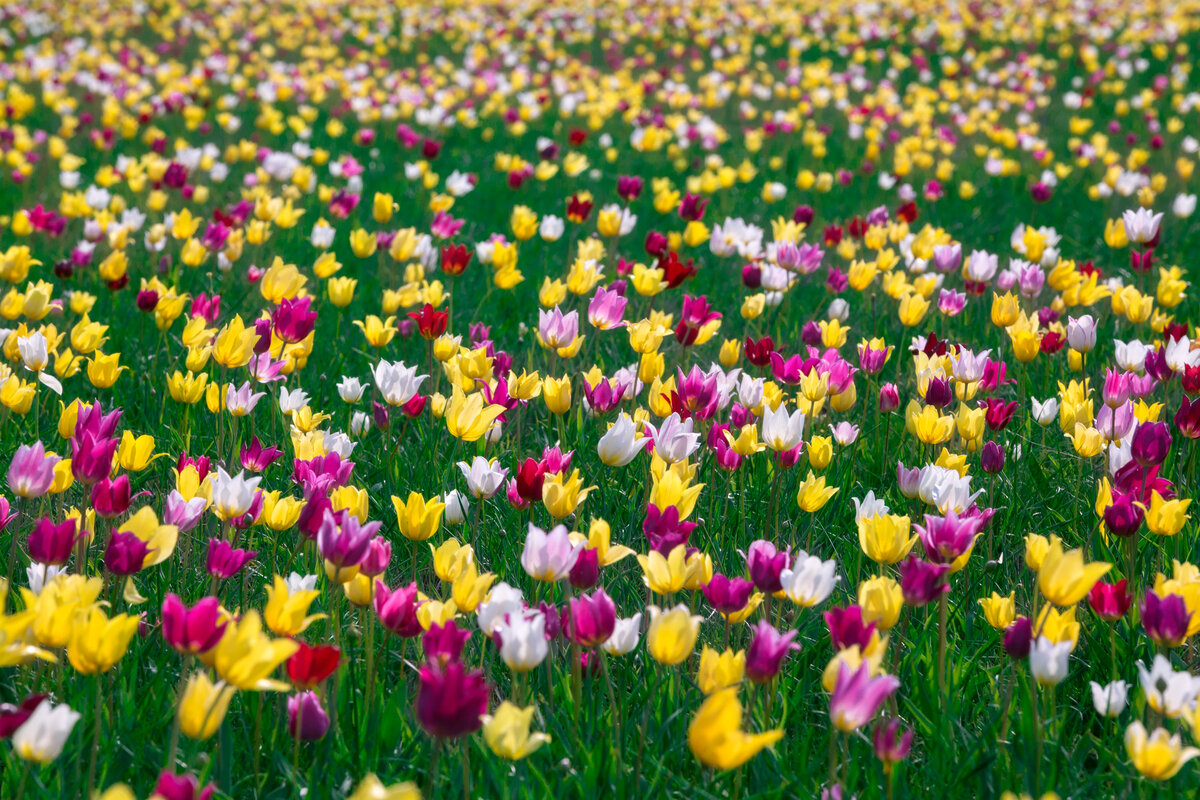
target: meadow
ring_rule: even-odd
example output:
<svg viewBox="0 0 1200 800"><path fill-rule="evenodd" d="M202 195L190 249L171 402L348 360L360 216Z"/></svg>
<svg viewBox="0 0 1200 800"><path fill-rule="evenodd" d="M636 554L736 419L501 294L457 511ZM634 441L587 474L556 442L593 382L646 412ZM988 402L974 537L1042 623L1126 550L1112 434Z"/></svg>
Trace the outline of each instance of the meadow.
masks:
<svg viewBox="0 0 1200 800"><path fill-rule="evenodd" d="M1149 798L1200 793L1199 552L1200 347L1195 166L1200 148L1200 3L1128 0L543 2L29 0L0 7L0 469L0 799L419 798Z"/></svg>

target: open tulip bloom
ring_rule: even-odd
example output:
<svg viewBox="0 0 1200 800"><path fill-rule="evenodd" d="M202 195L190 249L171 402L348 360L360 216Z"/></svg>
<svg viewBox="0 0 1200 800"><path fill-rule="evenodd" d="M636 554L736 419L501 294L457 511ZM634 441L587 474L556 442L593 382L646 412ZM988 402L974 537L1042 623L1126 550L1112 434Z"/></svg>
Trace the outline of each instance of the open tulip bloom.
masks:
<svg viewBox="0 0 1200 800"><path fill-rule="evenodd" d="M1122 797L1200 793L1200 523L1200 289L1196 288L1200 5L1113 0L894 3L694 0L687 3L445 1L94 3L27 0L0 15L0 724L0 796L99 799L553 797Z"/></svg>

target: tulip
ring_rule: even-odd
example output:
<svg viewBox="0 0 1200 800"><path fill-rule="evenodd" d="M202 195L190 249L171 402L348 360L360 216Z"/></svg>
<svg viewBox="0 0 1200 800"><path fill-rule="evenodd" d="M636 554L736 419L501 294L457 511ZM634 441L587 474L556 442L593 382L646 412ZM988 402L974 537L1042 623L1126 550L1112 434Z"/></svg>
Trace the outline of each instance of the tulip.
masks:
<svg viewBox="0 0 1200 800"><path fill-rule="evenodd" d="M743 554L751 579L758 590L768 594L774 594L782 590L781 574L790 564L790 550L782 552L777 550L774 544L762 539L752 542L747 552Z"/></svg>
<svg viewBox="0 0 1200 800"><path fill-rule="evenodd" d="M1172 594L1161 597L1154 592L1146 592L1141 605L1141 622L1149 638L1161 647L1170 648L1179 647L1186 638L1192 614L1181 596Z"/></svg>
<svg viewBox="0 0 1200 800"><path fill-rule="evenodd" d="M882 763L885 773L890 775L895 765L905 760L910 753L914 731L910 728L904 728L898 718L891 718L885 722L881 722L876 726L872 735L872 744L875 755Z"/></svg>
<svg viewBox="0 0 1200 800"><path fill-rule="evenodd" d="M527 574L539 581L553 583L567 577L577 560L583 548L583 543L572 543L565 525L558 525L548 532L530 523L528 532L521 558L521 563Z"/></svg>
<svg viewBox="0 0 1200 800"><path fill-rule="evenodd" d="M244 568L246 564L257 556L257 552L234 547L224 540L210 539L208 545L206 568L208 574L219 579L226 580L235 576Z"/></svg>
<svg viewBox="0 0 1200 800"><path fill-rule="evenodd" d="M1119 717L1127 705L1128 685L1125 680L1115 680L1105 686L1091 680L1090 685L1094 707L1097 713L1103 716L1114 718Z"/></svg>
<svg viewBox="0 0 1200 800"><path fill-rule="evenodd" d="M202 741L214 735L221 726L234 692L226 683L220 682L214 685L205 672L197 672L189 678L179 702L178 716L181 732L192 739Z"/></svg>
<svg viewBox="0 0 1200 800"><path fill-rule="evenodd" d="M647 644L650 655L657 661L668 666L674 666L684 661L693 652L702 617L692 615L686 605L681 604L665 612L657 606L650 606L651 621L647 635Z"/></svg>
<svg viewBox="0 0 1200 800"><path fill-rule="evenodd" d="M18 447L11 462L7 476L8 487L20 498L35 498L44 495L54 483L55 469L61 458L47 453L39 440L33 446L23 445Z"/></svg>
<svg viewBox="0 0 1200 800"><path fill-rule="evenodd" d="M301 741L316 741L322 738L329 729L330 719L325 711L317 694L310 690L289 697L287 703L287 729L290 736Z"/></svg>
<svg viewBox="0 0 1200 800"><path fill-rule="evenodd" d="M12 741L13 751L23 760L40 764L47 764L56 760L61 753L67 739L81 715L65 704L55 705L47 701L39 703L26 720L13 734Z"/></svg>
<svg viewBox="0 0 1200 800"><path fill-rule="evenodd" d="M1173 778L1186 763L1200 755L1200 750L1195 747L1183 747L1179 734L1171 734L1163 728L1159 728L1149 735L1140 721L1135 721L1126 729L1125 738L1126 750L1131 762L1141 775L1152 780L1163 781Z"/></svg>
<svg viewBox="0 0 1200 800"><path fill-rule="evenodd" d="M416 717L422 728L429 734L439 738L455 738L472 733L483 725L482 717L487 712L488 688L481 671L468 671L460 662L452 661L445 665L427 664L420 669L420 685L416 701Z"/></svg>
<svg viewBox="0 0 1200 800"><path fill-rule="evenodd" d="M215 793L215 788L212 784L201 788L198 778L189 774L177 775L165 770L159 774L152 796L164 800L209 800Z"/></svg>
<svg viewBox="0 0 1200 800"><path fill-rule="evenodd" d="M1056 643L1043 635L1033 640L1029 655L1031 673L1039 685L1052 687L1058 685L1068 676L1069 658L1074 643L1068 640Z"/></svg>
<svg viewBox="0 0 1200 800"><path fill-rule="evenodd" d="M124 614L108 618L97 605L80 611L75 621L67 647L67 654L72 665L80 674L93 675L109 671L124 655L133 636L138 630L140 617Z"/></svg>
<svg viewBox="0 0 1200 800"><path fill-rule="evenodd" d="M226 624L222 619L219 601L214 597L207 597L198 601L190 610L176 594L168 593L162 605L162 634L168 644L180 653L194 655L207 652L217 645L225 632Z"/></svg>
<svg viewBox="0 0 1200 800"><path fill-rule="evenodd" d="M754 588L754 584L750 581L743 578L729 578L720 574L714 574L712 578L702 589L703 593L715 610L723 614L732 614L742 610L746 605Z"/></svg>
<svg viewBox="0 0 1200 800"><path fill-rule="evenodd" d="M632 461L638 454L644 450L644 442L636 438L634 425L631 417L623 411L600 439L597 445L597 452L601 460L606 466L615 467L623 467Z"/></svg>
<svg viewBox="0 0 1200 800"><path fill-rule="evenodd" d="M418 591L416 581L392 591L378 579L375 583L375 593L373 599L373 607L384 628L403 638L413 638L423 631L416 612L421 603L418 599Z"/></svg>
<svg viewBox="0 0 1200 800"><path fill-rule="evenodd" d="M619 656L624 655L632 651L637 645L639 638L642 616L640 612L629 618L616 620L612 634L602 647L608 655Z"/></svg>
<svg viewBox="0 0 1200 800"><path fill-rule="evenodd" d="M331 645L310 646L302 642L297 642L298 650L287 660L287 674L295 687L303 689L313 689L335 672L340 661L340 649Z"/></svg>
<svg viewBox="0 0 1200 800"><path fill-rule="evenodd" d="M1132 603L1132 598L1126 589L1127 579L1123 579L1113 584L1097 582L1088 593L1088 603L1099 617L1106 622L1114 622L1120 619L1125 615Z"/></svg>
<svg viewBox="0 0 1200 800"><path fill-rule="evenodd" d="M837 566L833 559L823 561L818 557L809 555L803 551L798 551L791 567L783 570L780 574L781 589L792 602L802 607L812 607L824 601L829 595L840 578L835 574Z"/></svg>
<svg viewBox="0 0 1200 800"><path fill-rule="evenodd" d="M830 701L830 718L835 727L844 733L851 733L868 724L889 696L899 688L900 682L898 678L888 675L871 676L871 667L865 663L853 670L848 664L842 662Z"/></svg>
<svg viewBox="0 0 1200 800"><path fill-rule="evenodd" d="M496 710L495 714L482 716L484 740L495 755L511 761L518 761L530 755L552 739L545 733L530 733L530 727L535 711L533 706L522 709L511 702L505 701Z"/></svg>
<svg viewBox="0 0 1200 800"><path fill-rule="evenodd" d="M72 518L56 525L47 517L38 520L28 538L29 555L35 562L51 565L63 565L68 561L80 536L78 522ZM7 514L0 514L0 517L7 517Z"/></svg>
<svg viewBox="0 0 1200 800"><path fill-rule="evenodd" d="M1169 453L1171 446L1171 439L1170 430L1167 424L1163 422L1145 422L1140 424L1134 434L1132 444L1132 457L1142 467L1147 468L1161 464Z"/></svg>
<svg viewBox="0 0 1200 800"><path fill-rule="evenodd" d="M115 518L125 513L128 509L131 501L129 476L123 474L114 478L106 477L97 482L92 486L91 495L92 506L98 516L107 519Z"/></svg>
<svg viewBox="0 0 1200 800"><path fill-rule="evenodd" d="M453 620L448 620L443 624L433 623L422 637L422 645L424 653L429 660L444 665L450 662L456 662L460 660L462 652L471 635L470 631L458 627Z"/></svg>
<svg viewBox="0 0 1200 800"><path fill-rule="evenodd" d="M754 636L746 653L745 671L747 676L756 683L766 683L778 675L782 667L782 663L790 651L801 649L794 641L799 632L793 630L781 635L778 631L765 620L761 620L754 629Z"/></svg>
<svg viewBox="0 0 1200 800"><path fill-rule="evenodd" d="M740 684L745 674L746 652L726 649L722 654L706 646L702 650L697 678L697 683L703 694L710 695L720 690Z"/></svg>
<svg viewBox="0 0 1200 800"><path fill-rule="evenodd" d="M914 556L910 556L900 565L900 584L905 603L917 607L927 605L949 591L949 586L945 579L945 575L952 567L948 564L933 564L919 560Z"/></svg>
<svg viewBox="0 0 1200 800"><path fill-rule="evenodd" d="M499 645L501 658L510 669L518 673L525 673L531 671L543 662L549 651L546 633L546 615L535 609L512 611L492 627L492 635Z"/></svg>
<svg viewBox="0 0 1200 800"><path fill-rule="evenodd" d="M1038 585L1044 597L1053 604L1063 607L1073 606L1085 597L1097 581L1111 569L1111 564L1101 562L1085 563L1082 549L1072 550L1064 553L1061 543L1056 537L1052 537L1050 548L1042 560L1038 573Z"/></svg>
<svg viewBox="0 0 1200 800"><path fill-rule="evenodd" d="M758 734L749 734L742 729L743 709L738 699L736 688L726 688L709 695L701 705L688 729L688 744L694 755L703 763L711 767L724 770L736 769L763 750L783 737L783 730L774 730Z"/></svg>

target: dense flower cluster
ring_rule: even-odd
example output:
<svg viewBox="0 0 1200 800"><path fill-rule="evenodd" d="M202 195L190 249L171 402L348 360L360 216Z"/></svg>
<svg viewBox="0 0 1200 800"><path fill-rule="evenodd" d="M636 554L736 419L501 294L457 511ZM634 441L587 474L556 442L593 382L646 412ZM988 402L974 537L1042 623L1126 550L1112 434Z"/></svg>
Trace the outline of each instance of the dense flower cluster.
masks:
<svg viewBox="0 0 1200 800"><path fill-rule="evenodd" d="M1200 349L1194 267L1200 4L1128 2L633 2L71 2L34 1L0 8L0 469L0 552L7 554L0 589L0 797L129 798L551 796L583 783L605 796L865 796L1066 791L1118 796L1144 780L1198 787L1200 576L1193 500L1200 485Z"/></svg>

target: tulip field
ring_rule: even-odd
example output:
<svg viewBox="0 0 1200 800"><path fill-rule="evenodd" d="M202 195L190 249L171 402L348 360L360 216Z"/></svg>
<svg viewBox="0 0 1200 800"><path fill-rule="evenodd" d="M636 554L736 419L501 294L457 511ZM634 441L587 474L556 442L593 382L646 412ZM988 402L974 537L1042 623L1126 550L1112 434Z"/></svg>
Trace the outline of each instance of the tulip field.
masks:
<svg viewBox="0 0 1200 800"><path fill-rule="evenodd" d="M13 0L0 14L0 800L394 800L474 798L985 798L1031 800L1200 796L1200 340L1198 182L1200 151L1200 0L612 0L185 0Z"/></svg>

